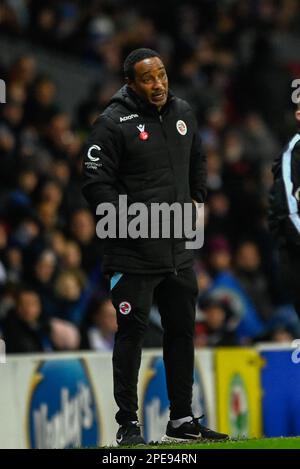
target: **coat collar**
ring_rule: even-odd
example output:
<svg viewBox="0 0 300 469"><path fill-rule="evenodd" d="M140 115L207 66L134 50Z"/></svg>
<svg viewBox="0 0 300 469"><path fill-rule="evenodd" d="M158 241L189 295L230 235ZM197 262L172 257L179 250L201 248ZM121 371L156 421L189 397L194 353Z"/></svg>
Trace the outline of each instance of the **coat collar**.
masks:
<svg viewBox="0 0 300 469"><path fill-rule="evenodd" d="M167 101L160 111L158 111L157 107L151 104L144 99L139 96L127 85L125 85L114 95L110 102L111 103L119 102L126 106L129 109L134 112L138 112L154 116L164 115L168 111L170 104L174 99L173 93L169 90Z"/></svg>

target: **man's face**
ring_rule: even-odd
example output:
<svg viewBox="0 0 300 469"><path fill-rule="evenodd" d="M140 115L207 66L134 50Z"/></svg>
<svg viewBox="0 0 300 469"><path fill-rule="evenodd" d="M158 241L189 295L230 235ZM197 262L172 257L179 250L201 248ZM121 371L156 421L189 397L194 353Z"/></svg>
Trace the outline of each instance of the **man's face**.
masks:
<svg viewBox="0 0 300 469"><path fill-rule="evenodd" d="M20 297L18 302L17 309L17 314L19 318L28 323L36 322L41 313L41 305L40 300L38 295L33 292L27 291L29 292L23 292Z"/></svg>
<svg viewBox="0 0 300 469"><path fill-rule="evenodd" d="M134 67L135 71L135 76L133 81L129 81L129 86L141 97L157 107L159 109L166 103L168 94L168 79L165 68L161 60L157 57L151 57L153 58L148 58L136 63Z"/></svg>

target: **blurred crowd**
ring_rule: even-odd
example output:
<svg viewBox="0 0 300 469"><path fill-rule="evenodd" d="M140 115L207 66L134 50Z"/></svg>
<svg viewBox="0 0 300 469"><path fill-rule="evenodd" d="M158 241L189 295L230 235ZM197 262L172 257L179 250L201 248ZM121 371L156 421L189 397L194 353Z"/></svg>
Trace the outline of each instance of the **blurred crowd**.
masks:
<svg viewBox="0 0 300 469"><path fill-rule="evenodd" d="M196 346L240 345L266 341L287 342L299 337L300 327L282 280L279 276L276 248L267 228L267 204L272 160L295 130L291 97L293 79L300 76L300 3L296 0L239 0L167 1L139 7L131 0L71 1L4 0L0 6L0 35L20 38L43 47L48 53L77 55L83 65L101 69L106 79L93 85L73 115L68 114L57 99L56 70L50 75L41 74L34 54L14 57L9 66L0 62L0 77L6 81L7 103L0 105L0 329L9 353L85 349L112 350L116 323L115 311L109 298L109 284L102 271L102 242L96 238L95 227L96 219L87 206L80 192L80 179L83 144L93 122L122 83L122 63L128 52L137 47L150 47L159 51L165 61L173 91L192 105L198 117L199 129L208 161L208 197L205 209L205 244L197 253L196 270L199 288L195 342ZM151 310L149 330L145 342L146 347L161 346L162 330L156 305Z"/></svg>

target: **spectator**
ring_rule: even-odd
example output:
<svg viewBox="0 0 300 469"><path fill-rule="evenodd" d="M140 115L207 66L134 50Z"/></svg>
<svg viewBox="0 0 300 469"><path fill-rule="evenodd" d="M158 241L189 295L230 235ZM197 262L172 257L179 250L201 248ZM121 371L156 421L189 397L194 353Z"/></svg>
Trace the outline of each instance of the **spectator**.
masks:
<svg viewBox="0 0 300 469"><path fill-rule="evenodd" d="M55 255L53 251L49 250L45 250L40 253L33 267L31 285L35 292L39 294L40 298L43 308L43 313L48 317L55 316L57 311L57 302L55 298L54 289L55 276L56 274L57 260Z"/></svg>
<svg viewBox="0 0 300 469"><path fill-rule="evenodd" d="M226 305L220 301L210 299L202 306L203 319L196 322L195 333L195 347L216 346L233 346L238 344L238 339L235 330L236 324L231 320L232 313Z"/></svg>
<svg viewBox="0 0 300 469"><path fill-rule="evenodd" d="M77 325L81 324L84 318L84 307L85 303L82 301L84 297L84 293L85 279L80 270L64 270L57 277L55 285L55 293L57 301L56 311L53 315L55 316L73 323Z"/></svg>
<svg viewBox="0 0 300 469"><path fill-rule="evenodd" d="M117 330L116 312L111 300L107 298L104 298L98 302L92 310L91 313L90 323L85 332L85 336L81 347L100 351L112 351L114 343L114 335Z"/></svg>
<svg viewBox="0 0 300 469"><path fill-rule="evenodd" d="M53 350L53 346L50 335L50 325L42 319L42 312L41 303L38 295L34 290L24 289L19 293L15 310L10 311L4 321L2 327L4 340L5 340L7 353L29 353Z"/></svg>
<svg viewBox="0 0 300 469"><path fill-rule="evenodd" d="M82 258L80 249L77 243L73 241L67 241L64 247L64 251L62 255L62 262L63 268L72 270L74 269L76 270L80 269Z"/></svg>
<svg viewBox="0 0 300 469"><path fill-rule="evenodd" d="M207 297L223 301L230 307L234 315L237 326L236 332L240 343L248 343L256 336L263 333L265 327L263 322L255 308L251 297L247 295L239 281L232 270L231 266L232 258L228 243L225 238L218 236L210 240L209 247L209 256L208 260L212 276L212 281L208 291L204 292L204 296L200 300Z"/></svg>
<svg viewBox="0 0 300 469"><path fill-rule="evenodd" d="M54 83L49 77L45 76L40 76L35 83L33 88L32 95L28 100L26 104L25 119L26 123L32 125L36 126L38 129L43 130L45 125L47 124L54 114L58 112L58 108L55 102L56 88Z"/></svg>
<svg viewBox="0 0 300 469"><path fill-rule="evenodd" d="M56 350L65 351L78 350L79 348L81 339L79 331L75 325L67 321L62 320L57 318L53 318L50 320L51 330L51 340L55 346Z"/></svg>
<svg viewBox="0 0 300 469"><path fill-rule="evenodd" d="M255 243L248 241L244 241L239 246L236 252L235 259L235 273L243 288L252 300L258 313L265 322L273 315L273 309L269 292L266 278L261 268L261 257L258 248Z"/></svg>
<svg viewBox="0 0 300 469"><path fill-rule="evenodd" d="M100 240L97 240L95 236L96 232L95 225L93 218L90 211L86 209L80 209L74 213L71 219L71 234L80 247L81 251L82 259L82 266L86 273L90 274L95 267L99 260L101 253L101 244Z"/></svg>

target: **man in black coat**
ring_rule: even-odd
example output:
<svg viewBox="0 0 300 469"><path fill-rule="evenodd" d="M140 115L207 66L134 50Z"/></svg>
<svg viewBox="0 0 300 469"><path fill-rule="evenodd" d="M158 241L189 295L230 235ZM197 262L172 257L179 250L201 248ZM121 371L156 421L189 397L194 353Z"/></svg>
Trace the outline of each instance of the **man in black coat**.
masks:
<svg viewBox="0 0 300 469"><path fill-rule="evenodd" d="M129 217L124 219L124 209L121 205L120 196L126 196L129 204L142 203L150 211L155 204L164 204L168 207L175 203L181 208L188 203L196 214L193 202L203 203L206 195L206 168L195 117L189 105L169 92L167 72L158 53L149 49L138 49L130 53L124 63L124 73L127 84L113 97L109 105L96 121L86 145L83 175L83 194L97 214L105 215L99 204L111 203L117 218L116 229L111 228L104 251L104 269L111 274L111 290L112 300L117 312L118 330L116 334L113 357L114 395L119 408L116 419L120 426L117 435L117 443L123 445L143 443L137 419L137 383L141 357L141 347L154 294L159 309L164 330L163 351L170 405L170 419L163 441L197 440L202 438L221 439L227 437L201 426L191 410L194 363L194 347L193 343L197 284L193 268L193 251L186 248L186 236L174 236L179 223L174 214L170 216L170 226L174 221L174 230L170 229L169 236L158 236L138 237L128 236L133 213L128 210ZM149 222L148 212L140 219L142 223ZM104 225L100 220L97 233L101 235ZM158 228L162 229L162 223L158 222ZM153 229L152 218L149 224Z"/></svg>
<svg viewBox="0 0 300 469"><path fill-rule="evenodd" d="M299 282L300 260L300 131L298 131L289 141L280 155L275 158L272 169L274 180L270 191L269 204L269 227L277 243L279 250L279 259L281 275L281 282L290 295L299 318L300 318L300 295ZM295 113L295 117L298 123L300 122L300 103L298 103Z"/></svg>
<svg viewBox="0 0 300 469"><path fill-rule="evenodd" d="M37 293L33 290L25 288L19 292L16 309L9 312L2 325L3 338L5 341L7 353L31 353L47 351L52 351L54 348L51 337L51 327L49 321L45 320L41 318L41 302Z"/></svg>

